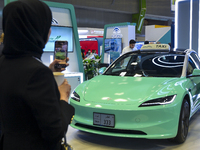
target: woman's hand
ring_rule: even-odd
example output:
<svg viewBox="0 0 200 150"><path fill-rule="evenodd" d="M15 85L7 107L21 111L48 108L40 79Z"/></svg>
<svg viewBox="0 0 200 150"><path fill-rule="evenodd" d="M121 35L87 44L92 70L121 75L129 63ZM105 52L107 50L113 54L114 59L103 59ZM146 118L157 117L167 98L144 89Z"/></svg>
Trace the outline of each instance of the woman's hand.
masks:
<svg viewBox="0 0 200 150"><path fill-rule="evenodd" d="M65 61L66 63L66 67L70 65L67 63L69 60L68 56L66 60L62 60L56 59L49 65L49 67L52 71L53 72L60 72L65 70L65 68L55 68L55 64L59 64L57 63Z"/></svg>
<svg viewBox="0 0 200 150"><path fill-rule="evenodd" d="M71 92L71 84L70 86L67 80L68 79L65 79L63 83L58 87L60 94L60 100L65 100L67 103Z"/></svg>

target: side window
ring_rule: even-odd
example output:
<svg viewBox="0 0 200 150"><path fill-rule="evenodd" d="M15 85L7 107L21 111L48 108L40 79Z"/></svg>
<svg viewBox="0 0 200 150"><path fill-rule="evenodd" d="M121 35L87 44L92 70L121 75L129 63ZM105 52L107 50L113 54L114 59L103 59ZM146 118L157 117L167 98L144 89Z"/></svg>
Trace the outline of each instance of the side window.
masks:
<svg viewBox="0 0 200 150"><path fill-rule="evenodd" d="M129 57L125 57L127 58L121 60L117 62L115 66L113 68L112 72L120 71L126 69L126 68L131 57L130 55Z"/></svg>
<svg viewBox="0 0 200 150"><path fill-rule="evenodd" d="M192 52L190 56L193 61L199 70L200 68L200 62L199 58L196 53L193 52L193 54Z"/></svg>
<svg viewBox="0 0 200 150"><path fill-rule="evenodd" d="M196 65L194 61L194 60L191 56L189 58L187 70L187 75L188 75L192 74L193 70L198 67Z"/></svg>

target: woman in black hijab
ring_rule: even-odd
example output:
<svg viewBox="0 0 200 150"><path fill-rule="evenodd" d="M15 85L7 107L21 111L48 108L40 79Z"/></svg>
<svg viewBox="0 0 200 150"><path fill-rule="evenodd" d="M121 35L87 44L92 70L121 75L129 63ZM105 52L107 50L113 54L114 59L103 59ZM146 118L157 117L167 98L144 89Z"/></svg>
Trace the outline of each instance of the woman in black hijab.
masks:
<svg viewBox="0 0 200 150"><path fill-rule="evenodd" d="M20 0L15 2L12 2L5 6L3 10L3 21L4 43L3 54L0 58L0 77L1 81L0 92L0 115L2 126L2 134L0 144L0 149L5 150L60 150L61 146L60 142L67 130L69 124L74 113L74 108L68 104L68 99L71 88L66 79L61 86L57 87L52 71L56 60L50 66L50 68L46 67L40 60L46 43L49 37L51 29L50 29L52 17L49 7L44 3L38 0Z"/></svg>

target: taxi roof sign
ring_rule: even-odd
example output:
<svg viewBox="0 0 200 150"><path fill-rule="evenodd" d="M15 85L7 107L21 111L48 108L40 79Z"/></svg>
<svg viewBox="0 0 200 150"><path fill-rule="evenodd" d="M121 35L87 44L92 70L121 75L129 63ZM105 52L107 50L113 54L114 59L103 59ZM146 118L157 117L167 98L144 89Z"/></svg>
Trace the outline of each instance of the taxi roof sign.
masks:
<svg viewBox="0 0 200 150"><path fill-rule="evenodd" d="M146 44L142 46L140 50L141 51L147 51L162 52L169 52L170 50L170 46L167 44Z"/></svg>

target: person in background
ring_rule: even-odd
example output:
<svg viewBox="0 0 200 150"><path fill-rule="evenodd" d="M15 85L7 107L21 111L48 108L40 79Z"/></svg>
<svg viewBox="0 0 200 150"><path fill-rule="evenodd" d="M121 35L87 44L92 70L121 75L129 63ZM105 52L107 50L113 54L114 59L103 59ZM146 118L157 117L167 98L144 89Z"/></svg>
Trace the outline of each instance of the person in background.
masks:
<svg viewBox="0 0 200 150"><path fill-rule="evenodd" d="M91 53L90 49L89 49L86 54L85 57L86 59Z"/></svg>
<svg viewBox="0 0 200 150"><path fill-rule="evenodd" d="M95 57L97 55L96 50L92 50L92 53Z"/></svg>
<svg viewBox="0 0 200 150"><path fill-rule="evenodd" d="M144 44L149 44L149 41L145 41Z"/></svg>
<svg viewBox="0 0 200 150"><path fill-rule="evenodd" d="M71 91L71 87L66 80L58 87L53 75L53 71L62 71L54 69L54 65L60 61L58 60L54 60L49 67L45 66L41 61L41 55L42 57L44 47L48 40L51 33L51 26L52 16L50 8L43 2L38 0L19 0L7 4L3 9L3 18L4 46L0 60L0 76L1 80L0 93L0 117L2 128L2 133L0 141L0 150L60 150L65 148L61 144L62 139L66 133L74 114L74 108L67 102ZM67 67L70 64L66 63Z"/></svg>
<svg viewBox="0 0 200 150"><path fill-rule="evenodd" d="M135 47L135 45L136 41L132 39L129 41L129 46L125 47L122 51L122 54L126 53L130 51L134 51L138 49Z"/></svg>
<svg viewBox="0 0 200 150"><path fill-rule="evenodd" d="M84 55L85 50L83 49L81 49L81 53L83 61L85 58L85 53Z"/></svg>

